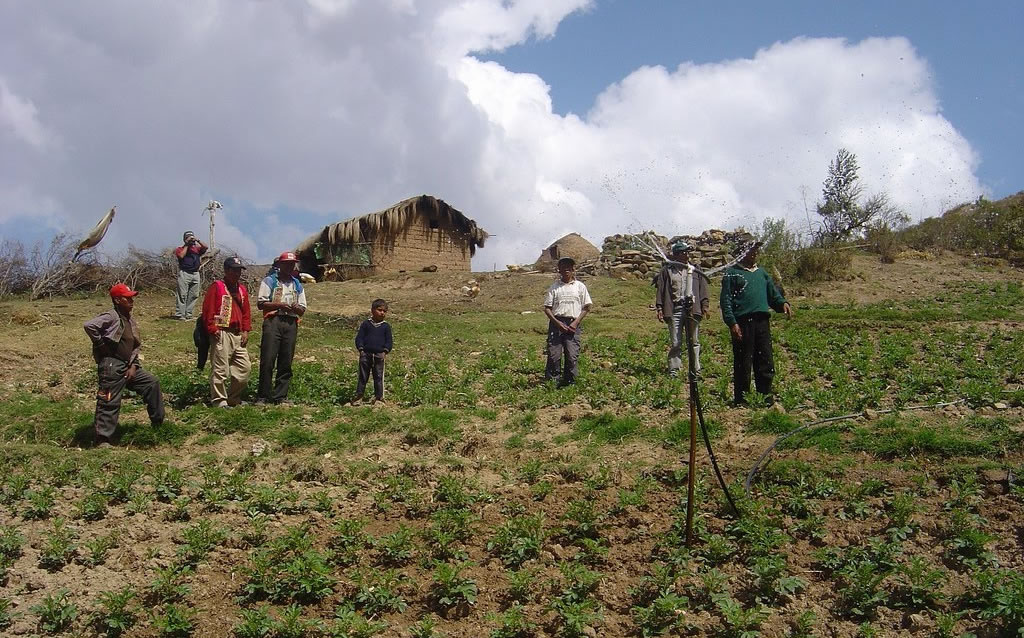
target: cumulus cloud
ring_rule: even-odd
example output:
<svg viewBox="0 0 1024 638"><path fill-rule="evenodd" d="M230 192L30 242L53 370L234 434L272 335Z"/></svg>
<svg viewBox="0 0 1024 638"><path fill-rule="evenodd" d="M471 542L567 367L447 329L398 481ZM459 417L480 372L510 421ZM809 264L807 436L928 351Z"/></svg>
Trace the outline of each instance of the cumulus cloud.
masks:
<svg viewBox="0 0 1024 638"><path fill-rule="evenodd" d="M108 0L94 3L4 3L0 9L0 227L11 228L26 221L60 230L85 230L113 203L120 213L105 243L160 247L177 242L182 227L203 228L202 208L211 197L230 203L218 220L218 238L260 260L270 257L328 222L382 208L409 196L427 192L444 198L496 235L477 256L476 268L533 260L547 243L568 232L579 232L598 244L605 235L651 228L667 233L755 224L765 216L804 220L804 200L812 207L829 161L840 146L857 153L868 191L884 191L915 218L980 195L974 151L941 112L927 63L903 37L857 41L808 38L773 44L745 58L715 64L641 67L603 92L585 116L555 114L544 78L503 68L475 56L536 38L557 37L557 26L570 13L591 9L591 0L324 0L256 2L213 0L202 5Z"/></svg>

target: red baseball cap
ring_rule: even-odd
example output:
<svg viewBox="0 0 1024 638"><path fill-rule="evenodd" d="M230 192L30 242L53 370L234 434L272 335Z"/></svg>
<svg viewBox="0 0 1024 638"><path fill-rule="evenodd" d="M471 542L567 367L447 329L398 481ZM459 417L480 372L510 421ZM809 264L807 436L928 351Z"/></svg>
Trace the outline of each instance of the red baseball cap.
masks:
<svg viewBox="0 0 1024 638"><path fill-rule="evenodd" d="M291 261L292 262L298 262L299 260L294 252L286 251L279 256L276 261L279 262Z"/></svg>
<svg viewBox="0 0 1024 638"><path fill-rule="evenodd" d="M123 283L118 283L111 287L109 293L112 298L123 297L133 297L138 294L138 291L133 291L130 287Z"/></svg>

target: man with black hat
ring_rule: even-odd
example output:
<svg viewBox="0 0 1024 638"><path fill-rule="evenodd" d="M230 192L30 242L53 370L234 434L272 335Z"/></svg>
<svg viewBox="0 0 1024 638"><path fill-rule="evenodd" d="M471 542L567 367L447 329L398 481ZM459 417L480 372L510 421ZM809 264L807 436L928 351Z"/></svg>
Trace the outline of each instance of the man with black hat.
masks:
<svg viewBox="0 0 1024 638"><path fill-rule="evenodd" d="M750 241L740 246L733 254L740 260L725 271L720 298L720 304L723 318L731 333L733 356L734 400L737 405L745 405L745 394L749 391L751 367L753 369L756 391L772 401L772 382L775 372L773 358L770 327L770 310L775 310L791 318L792 312L790 305L779 291L771 277L755 264L762 242Z"/></svg>
<svg viewBox="0 0 1024 638"><path fill-rule="evenodd" d="M240 281L242 272L245 267L238 257L230 257L224 261L224 278L215 282L207 289L202 310L202 322L210 338L210 351L211 373L210 379L211 405L218 407L232 407L241 403L241 397L249 379L251 364L247 350L248 336L251 329L250 300L246 286Z"/></svg>
<svg viewBox="0 0 1024 638"><path fill-rule="evenodd" d="M682 356L683 346L686 340L686 314L688 309L694 319L693 349L696 373L701 370L700 361L699 326L701 321L709 312L709 295L707 281L696 264L690 258L693 249L686 241L678 240L671 245L671 262L664 265L655 279L656 293L655 303L658 320L664 322L668 325L670 336L670 349L668 355L668 367L670 376L677 377L683 364Z"/></svg>
<svg viewBox="0 0 1024 638"><path fill-rule="evenodd" d="M141 342L138 326L131 314L134 306L134 297L139 293L122 283L117 283L109 291L115 309L99 315L84 324L84 329L92 343L92 353L97 364L98 386L94 424L96 445L109 446L119 421L119 413L124 389L128 388L138 393L145 403L152 425L159 426L164 422L165 414L159 382L156 377L141 367L139 357Z"/></svg>
<svg viewBox="0 0 1024 638"><path fill-rule="evenodd" d="M575 261L571 258L566 257L558 260L557 265L559 277L549 288L545 295L543 305L545 315L549 318L547 341L547 360L545 379L550 381L560 378L559 386L573 385L577 376L579 351L581 346L582 320L592 307L592 301L586 286L575 278Z"/></svg>
<svg viewBox="0 0 1024 638"><path fill-rule="evenodd" d="M258 294L258 307L263 313L264 318L260 349L260 367L259 398L276 404L286 402L292 374L292 362L296 346L298 321L306 310L306 299L302 285L297 275L298 258L294 252L284 252L274 261L278 271L272 271L261 282ZM276 365L276 382L273 376Z"/></svg>
<svg viewBox="0 0 1024 638"><path fill-rule="evenodd" d="M175 249L174 254L178 261L179 269L177 282L175 318L182 320L192 320L194 308L201 289L201 277L199 271L201 263L201 257L207 250L207 246L198 239L192 231L186 231L183 236L183 245Z"/></svg>

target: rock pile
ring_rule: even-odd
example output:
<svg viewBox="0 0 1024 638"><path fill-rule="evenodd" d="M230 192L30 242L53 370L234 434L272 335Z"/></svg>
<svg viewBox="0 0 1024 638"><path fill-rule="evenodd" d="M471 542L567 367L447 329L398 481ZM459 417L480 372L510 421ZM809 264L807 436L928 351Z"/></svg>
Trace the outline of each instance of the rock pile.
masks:
<svg viewBox="0 0 1024 638"><path fill-rule="evenodd" d="M689 243L699 255L698 262L703 268L710 268L726 264L730 259L730 251L738 244L751 240L753 236L741 229L734 231L726 231L713 229L705 231L698 236L679 235L669 238L650 231L641 235L616 234L605 238L600 256L595 265L597 271L618 278L645 278L657 272L662 266L661 260L651 253L650 244L654 243L667 255L671 244L680 239Z"/></svg>

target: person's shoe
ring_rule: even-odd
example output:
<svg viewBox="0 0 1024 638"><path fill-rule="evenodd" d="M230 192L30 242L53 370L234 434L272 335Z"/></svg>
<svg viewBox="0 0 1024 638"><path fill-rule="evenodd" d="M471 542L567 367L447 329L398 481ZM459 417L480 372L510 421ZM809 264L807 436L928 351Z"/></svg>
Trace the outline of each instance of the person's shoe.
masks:
<svg viewBox="0 0 1024 638"><path fill-rule="evenodd" d="M111 441L109 437L101 436L97 435L95 438L94 447L101 449L108 449L112 447Z"/></svg>
<svg viewBox="0 0 1024 638"><path fill-rule="evenodd" d="M293 401L286 399L282 399L280 400L274 401L275 406L276 405L288 407L295 406L295 404Z"/></svg>
<svg viewBox="0 0 1024 638"><path fill-rule="evenodd" d="M220 401L211 404L211 407L220 408L227 408L231 407L229 403L226 401Z"/></svg>
<svg viewBox="0 0 1024 638"><path fill-rule="evenodd" d="M385 399L381 398L374 398L373 403L375 405L387 405L387 401Z"/></svg>
<svg viewBox="0 0 1024 638"><path fill-rule="evenodd" d="M351 406L358 406L364 403L364 399L362 395L355 397L349 402L350 407Z"/></svg>

